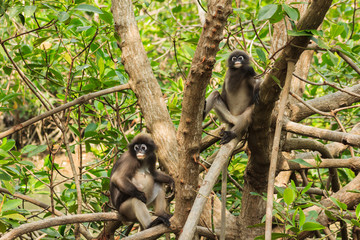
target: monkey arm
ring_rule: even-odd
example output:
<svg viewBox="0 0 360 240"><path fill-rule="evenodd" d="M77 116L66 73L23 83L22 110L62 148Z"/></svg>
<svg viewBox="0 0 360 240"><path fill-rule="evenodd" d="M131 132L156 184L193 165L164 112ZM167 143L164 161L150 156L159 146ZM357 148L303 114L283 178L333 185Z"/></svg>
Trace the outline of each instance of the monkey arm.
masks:
<svg viewBox="0 0 360 240"><path fill-rule="evenodd" d="M111 176L110 181L121 193L128 195L128 196L137 198L146 204L146 200L145 193L139 190L134 184L131 180L133 176L137 169L137 167L134 163L134 161L120 161L116 168L115 172L113 172Z"/></svg>
<svg viewBox="0 0 360 240"><path fill-rule="evenodd" d="M172 185L174 184L174 181L172 177L160 171L156 170L155 170L153 175L154 179L155 182L162 183L166 183Z"/></svg>

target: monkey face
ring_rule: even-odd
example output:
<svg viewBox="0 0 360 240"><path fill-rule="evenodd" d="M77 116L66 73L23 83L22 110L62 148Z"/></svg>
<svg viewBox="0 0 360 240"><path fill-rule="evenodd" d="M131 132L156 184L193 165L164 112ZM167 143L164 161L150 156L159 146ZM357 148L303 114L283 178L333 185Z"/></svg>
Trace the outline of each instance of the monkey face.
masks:
<svg viewBox="0 0 360 240"><path fill-rule="evenodd" d="M136 158L140 160L142 160L146 158L148 148L147 148L146 144L135 144L134 146L134 150L136 154Z"/></svg>
<svg viewBox="0 0 360 240"><path fill-rule="evenodd" d="M229 57L228 60L228 64L229 68L235 69L239 69L240 68L244 65L248 64L249 60L248 57L245 52L239 50L235 50Z"/></svg>

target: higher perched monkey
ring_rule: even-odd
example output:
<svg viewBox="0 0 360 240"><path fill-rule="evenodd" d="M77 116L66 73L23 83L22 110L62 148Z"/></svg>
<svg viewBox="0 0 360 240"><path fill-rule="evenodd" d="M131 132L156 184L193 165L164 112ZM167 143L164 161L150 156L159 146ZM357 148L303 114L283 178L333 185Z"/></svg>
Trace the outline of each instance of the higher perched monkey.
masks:
<svg viewBox="0 0 360 240"><path fill-rule="evenodd" d="M240 137L246 132L248 127L250 124L255 101L257 101L259 92L259 82L257 82L255 78L256 74L253 68L250 64L249 56L244 52L239 50L235 50L230 55L227 61L228 65L228 69L226 73L225 80L223 85L221 94L217 91L212 92L206 100L203 117L205 118L213 107L221 121L227 123L229 126L227 130L223 132L220 144L225 144L231 141L233 138Z"/></svg>

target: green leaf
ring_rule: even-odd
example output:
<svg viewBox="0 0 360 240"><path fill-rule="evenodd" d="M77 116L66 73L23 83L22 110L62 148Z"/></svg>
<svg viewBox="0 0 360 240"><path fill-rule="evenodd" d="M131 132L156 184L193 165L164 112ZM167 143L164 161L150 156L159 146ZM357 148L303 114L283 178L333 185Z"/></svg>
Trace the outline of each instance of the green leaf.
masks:
<svg viewBox="0 0 360 240"><path fill-rule="evenodd" d="M321 230L325 228L324 226L318 223L314 222L308 222L304 223L302 230L303 231L310 231Z"/></svg>
<svg viewBox="0 0 360 240"><path fill-rule="evenodd" d="M296 193L293 189L289 188L286 188L284 192L284 196L283 197L286 204L289 205L293 203L296 198Z"/></svg>
<svg viewBox="0 0 360 240"><path fill-rule="evenodd" d="M270 4L263 7L259 10L258 19L260 21L264 20L269 19L275 14L277 10L279 5L275 4Z"/></svg>
<svg viewBox="0 0 360 240"><path fill-rule="evenodd" d="M341 210L345 210L347 209L347 205L346 204L341 202L337 199L333 197L330 197L330 198L336 206L340 208Z"/></svg>
<svg viewBox="0 0 360 240"><path fill-rule="evenodd" d="M25 17L31 17L33 15L37 8L37 6L33 5L31 6L25 6L24 9L24 13Z"/></svg>
<svg viewBox="0 0 360 240"><path fill-rule="evenodd" d="M86 4L81 4L77 6L74 10L76 10L90 12L101 14L103 14L103 12L98 8L94 6Z"/></svg>
<svg viewBox="0 0 360 240"><path fill-rule="evenodd" d="M36 47L37 47L41 45L41 43L45 42L46 40L50 38L51 37L45 37L41 38L37 38L33 43L33 46Z"/></svg>
<svg viewBox="0 0 360 240"><path fill-rule="evenodd" d="M289 161L294 162L300 164L304 166L310 167L314 167L314 166L307 162L302 159L294 159Z"/></svg>
<svg viewBox="0 0 360 240"><path fill-rule="evenodd" d="M4 223L0 222L0 232L5 233L5 232L7 229L7 227Z"/></svg>
<svg viewBox="0 0 360 240"><path fill-rule="evenodd" d="M356 208L356 215L359 220L360 218L360 204L358 204Z"/></svg>
<svg viewBox="0 0 360 240"><path fill-rule="evenodd" d="M261 48L256 48L256 52L259 58L262 62L266 62L266 56L264 52Z"/></svg>
<svg viewBox="0 0 360 240"><path fill-rule="evenodd" d="M300 230L301 228L305 223L306 217L302 209L300 207L299 210L299 224Z"/></svg>
<svg viewBox="0 0 360 240"><path fill-rule="evenodd" d="M10 9L8 13L8 15L10 19L14 18L14 17L19 15L21 11L22 12L23 11L23 7L18 6L16 7L10 8Z"/></svg>
<svg viewBox="0 0 360 240"><path fill-rule="evenodd" d="M86 128L84 134L85 137L89 137L94 135L95 131L97 128L97 124L93 123L90 123Z"/></svg>
<svg viewBox="0 0 360 240"><path fill-rule="evenodd" d="M45 151L47 149L47 145L38 145L40 146L36 146L36 148L28 154L28 157L31 157L36 155L40 153Z"/></svg>
<svg viewBox="0 0 360 240"><path fill-rule="evenodd" d="M5 137L3 140L3 143L0 147L2 150L6 151L6 152L11 150L15 145L15 140L11 139L7 140Z"/></svg>
<svg viewBox="0 0 360 240"><path fill-rule="evenodd" d="M112 14L107 12L103 10L103 14L99 15L100 19L101 19L107 23L107 24L112 25L113 25L113 18Z"/></svg>
<svg viewBox="0 0 360 240"><path fill-rule="evenodd" d="M330 51L329 50L327 51L330 57L330 59L334 65L335 66L338 64L339 58L334 54Z"/></svg>
<svg viewBox="0 0 360 240"><path fill-rule="evenodd" d="M14 199L16 200L9 200L4 203L2 210L2 212L10 210L14 210L15 209L22 204L22 200L18 199Z"/></svg>
<svg viewBox="0 0 360 240"><path fill-rule="evenodd" d="M17 213L13 214L10 214L1 216L4 218L16 220L21 221L27 221L27 219L23 216Z"/></svg>
<svg viewBox="0 0 360 240"><path fill-rule="evenodd" d="M300 31L288 30L288 35L291 36L312 36L314 35L306 31Z"/></svg>
<svg viewBox="0 0 360 240"><path fill-rule="evenodd" d="M297 9L291 7L286 4L282 4L282 6L284 10L289 17L291 19L295 21L297 21L299 17L299 13Z"/></svg>
<svg viewBox="0 0 360 240"><path fill-rule="evenodd" d="M6 172L0 169L0 180L10 181L11 180L11 176Z"/></svg>
<svg viewBox="0 0 360 240"><path fill-rule="evenodd" d="M278 86L282 89L280 82L280 81L276 76L272 75L271 74L272 79L276 82Z"/></svg>
<svg viewBox="0 0 360 240"><path fill-rule="evenodd" d="M313 183L311 182L309 182L305 188L301 191L300 195L302 195L308 191L311 187Z"/></svg>
<svg viewBox="0 0 360 240"><path fill-rule="evenodd" d="M9 157L10 156L7 151L5 151L2 149L0 149L0 156L3 157Z"/></svg>
<svg viewBox="0 0 360 240"><path fill-rule="evenodd" d="M61 12L59 12L57 16L59 21L62 22L64 22L69 19L70 16L67 12L63 11Z"/></svg>

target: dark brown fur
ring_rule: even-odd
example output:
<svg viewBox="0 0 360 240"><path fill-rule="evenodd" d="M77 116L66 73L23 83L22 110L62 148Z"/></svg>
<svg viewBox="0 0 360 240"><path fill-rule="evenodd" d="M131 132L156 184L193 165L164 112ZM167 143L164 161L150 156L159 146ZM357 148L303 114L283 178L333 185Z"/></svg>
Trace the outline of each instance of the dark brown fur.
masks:
<svg viewBox="0 0 360 240"><path fill-rule="evenodd" d="M238 50L234 50L230 55L227 61L228 63L228 69L226 73L225 80L223 85L221 94L217 91L212 92L206 100L204 111L204 118L213 107L221 121L228 124L228 131L224 131L222 138L220 142L222 144L228 143L230 141L234 138L242 135L247 129L251 122L251 117L253 110L254 103L258 100L259 84L255 78L256 74L254 70L251 66L249 57L245 52Z"/></svg>
<svg viewBox="0 0 360 240"><path fill-rule="evenodd" d="M156 160L156 156L155 152L157 148L154 142L148 134L138 134L128 146L128 151L126 151L114 165L112 171L110 179L110 193L112 203L116 209L130 221L134 221L135 217L143 226L145 228L161 223L169 224L169 216L165 211L166 204L165 201L165 195L162 191L162 183L173 184L174 180L166 174L155 169ZM149 222L150 216L147 205L154 203L162 206L154 206L158 209L154 212L158 214L157 222ZM138 159L137 153L134 149L135 145L142 146L140 145L145 144L147 148L144 159Z"/></svg>

